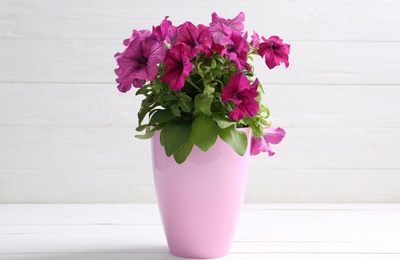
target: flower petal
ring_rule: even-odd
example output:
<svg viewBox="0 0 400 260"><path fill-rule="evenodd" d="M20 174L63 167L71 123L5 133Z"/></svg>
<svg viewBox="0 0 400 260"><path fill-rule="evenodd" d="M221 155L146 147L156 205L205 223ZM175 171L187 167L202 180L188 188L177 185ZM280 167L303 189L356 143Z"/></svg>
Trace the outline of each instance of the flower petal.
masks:
<svg viewBox="0 0 400 260"><path fill-rule="evenodd" d="M244 110L244 108L243 110L241 106L240 108L240 104L238 105L237 105L235 109L230 112L229 113L229 117L233 120L237 121L243 119L245 115Z"/></svg>
<svg viewBox="0 0 400 260"><path fill-rule="evenodd" d="M149 32L145 31L141 33L141 31L137 31L133 33L133 37L130 41L124 52L115 54L115 57L119 67L114 71L117 76L116 82L120 84L116 87L122 92L129 91L133 83L134 87L142 87L145 80L153 81L157 75L158 71L158 64L165 58L165 49L162 43L153 37L152 36L146 37Z"/></svg>
<svg viewBox="0 0 400 260"><path fill-rule="evenodd" d="M286 133L283 129L279 127L277 128L272 127L268 127L264 129L264 134L263 136L266 142L268 143L275 144L279 144L282 140L285 137Z"/></svg>
<svg viewBox="0 0 400 260"><path fill-rule="evenodd" d="M176 39L175 44L184 44L187 49L187 52L190 59L196 56L200 51L207 52L210 48L212 44L212 40L210 37L210 30L207 26L200 24L197 27L190 22L186 22L178 27L178 35Z"/></svg>
<svg viewBox="0 0 400 260"><path fill-rule="evenodd" d="M233 30L243 33L244 28L244 24L245 16L244 12L240 12L236 17L232 19L228 19L227 22L228 26Z"/></svg>
<svg viewBox="0 0 400 260"><path fill-rule="evenodd" d="M258 137L252 136L251 138L251 142L250 155L255 156L253 155L257 155L261 152L266 152L268 149L268 145L262 137Z"/></svg>
<svg viewBox="0 0 400 260"><path fill-rule="evenodd" d="M255 99L258 95L257 87L250 87L250 82L246 76L243 73L239 72L232 76L227 85L222 90L222 96L221 101L225 103L229 101L233 102L236 106L229 114L229 117L234 120L238 120L242 119L246 115L251 117L255 116L258 112L259 108L259 103ZM255 81L258 87L258 80Z"/></svg>
<svg viewBox="0 0 400 260"><path fill-rule="evenodd" d="M166 64L164 75L161 79L163 82L172 84L169 86L172 90L176 91L180 89L184 86L186 77L188 76L192 68L192 62L191 64L187 55L187 50L184 44L179 44L172 47L168 52L164 60Z"/></svg>
<svg viewBox="0 0 400 260"><path fill-rule="evenodd" d="M153 25L153 29L152 34L159 42L164 42L162 41L166 40L167 34L169 30L169 28L172 24L172 22L168 20L168 16L165 16L164 20L163 20L159 26L155 27Z"/></svg>
<svg viewBox="0 0 400 260"><path fill-rule="evenodd" d="M219 16L214 12L212 15L212 21L210 24L210 31L215 43L223 45L232 44L232 40L230 38L233 32L237 32L242 35L244 28L244 23L245 16L243 12L240 12L235 18L231 19L225 19Z"/></svg>
<svg viewBox="0 0 400 260"><path fill-rule="evenodd" d="M275 67L279 65L283 62L287 68L289 65L289 59L288 55L290 52L290 45L286 44L284 44L282 40L277 36L272 36L268 39L267 39L263 37L261 38L266 42L260 43L258 51L259 55L265 58L265 62L269 69L273 69Z"/></svg>
<svg viewBox="0 0 400 260"><path fill-rule="evenodd" d="M252 39L250 43L250 44L253 48L253 49L257 50L259 46L260 42L260 39L258 34L254 31L253 32Z"/></svg>

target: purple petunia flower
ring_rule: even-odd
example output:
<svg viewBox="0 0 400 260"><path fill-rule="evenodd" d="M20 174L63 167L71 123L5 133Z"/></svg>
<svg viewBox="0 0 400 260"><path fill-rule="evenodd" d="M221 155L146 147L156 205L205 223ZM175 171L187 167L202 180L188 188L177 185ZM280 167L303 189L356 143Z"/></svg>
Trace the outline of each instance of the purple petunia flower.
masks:
<svg viewBox="0 0 400 260"><path fill-rule="evenodd" d="M210 23L210 27L211 35L213 38L215 43L217 43L223 45L228 44L232 44L230 37L232 33L232 31L236 31L242 34L244 29L244 24L245 16L243 12L240 12L235 18L231 19L225 19L221 17L220 17L214 12L212 15L212 22Z"/></svg>
<svg viewBox="0 0 400 260"><path fill-rule="evenodd" d="M239 120L246 116L252 117L258 113L259 108L259 104L255 98L259 95L257 90L259 83L258 79L255 80L251 86L250 82L244 74L239 72L233 75L229 81L228 85L222 89L222 96L221 101L225 103L229 101L233 102L236 106L229 114L229 117L234 120Z"/></svg>
<svg viewBox="0 0 400 260"><path fill-rule="evenodd" d="M168 31L166 36L165 41L171 45L174 45L176 39L178 35L177 34L177 27L173 25L171 25L170 27L169 25Z"/></svg>
<svg viewBox="0 0 400 260"><path fill-rule="evenodd" d="M258 34L254 31L253 30L253 35L251 36L252 40L251 39L250 45L254 48L252 49L258 50L260 42L260 39Z"/></svg>
<svg viewBox="0 0 400 260"><path fill-rule="evenodd" d="M257 155L261 152L268 152L269 156L273 156L275 154L270 147L269 144L279 144L285 136L286 135L285 131L281 128L268 127L266 128L265 128L263 132L264 132L263 136L259 137L254 137L254 135L251 139L251 147L250 154L253 155Z"/></svg>
<svg viewBox="0 0 400 260"><path fill-rule="evenodd" d="M143 40L139 37L135 37L129 44L123 53L117 53L115 56L117 62L119 66L115 71L117 77L116 82L119 83L118 88L121 92L126 92L131 89L132 83L134 87L139 87L143 86L144 81L147 80L151 81L154 80L158 72L158 64L165 58L165 49L162 43L152 37L148 37Z"/></svg>
<svg viewBox="0 0 400 260"><path fill-rule="evenodd" d="M284 44L282 40L277 36L272 36L268 39L267 39L263 37L261 38L265 41L264 42L259 44L258 54L262 57L266 58L265 59L266 64L270 70L271 69L272 69L276 66L280 65L281 62L283 62L287 68L289 65L289 59L288 55L290 52L290 45L286 44Z"/></svg>
<svg viewBox="0 0 400 260"><path fill-rule="evenodd" d="M240 33L235 31L233 31L231 35L231 44L226 45L226 47L222 50L220 54L224 56L229 56L230 60L234 61L236 65L239 70L243 70L245 68L249 71L251 71L251 67L247 62L247 56L249 49L248 42L246 41L247 35L247 33L242 37Z"/></svg>
<svg viewBox="0 0 400 260"><path fill-rule="evenodd" d="M152 35L160 42L163 42L165 39L168 43L169 40L168 35L169 27L172 26L172 22L168 20L168 16L166 16L159 26L153 27L152 31Z"/></svg>
<svg viewBox="0 0 400 260"><path fill-rule="evenodd" d="M134 39L139 38L141 42L142 41L151 35L151 32L148 30L133 30L132 32L132 36L129 38L124 40L123 42L124 46L128 46Z"/></svg>
<svg viewBox="0 0 400 260"><path fill-rule="evenodd" d="M189 59L194 57L201 51L205 53L210 49L212 43L212 39L210 37L210 30L207 26L200 24L197 27L190 22L186 22L177 28L177 33L178 35L176 39L174 44L180 44L180 43L184 44L188 54Z"/></svg>
<svg viewBox="0 0 400 260"><path fill-rule="evenodd" d="M185 79L189 74L192 68L192 63L190 62L186 52L187 50L184 44L179 44L172 47L167 53L165 59L166 66L164 76L160 79L165 83L171 83L170 88L175 91L179 90L183 87L185 83Z"/></svg>

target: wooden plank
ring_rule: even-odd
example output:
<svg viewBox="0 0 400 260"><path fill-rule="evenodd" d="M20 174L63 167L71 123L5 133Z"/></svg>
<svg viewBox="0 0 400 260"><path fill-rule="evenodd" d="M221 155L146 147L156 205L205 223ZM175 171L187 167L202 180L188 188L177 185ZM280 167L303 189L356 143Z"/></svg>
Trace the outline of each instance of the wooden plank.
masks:
<svg viewBox="0 0 400 260"><path fill-rule="evenodd" d="M396 211L400 210L400 204L394 203L246 203L243 205L245 212L250 212L247 214L252 214L259 215L258 213L261 211L276 211L274 210L283 211L316 211L314 212L323 211L332 211L339 212L344 211L348 212L349 211L358 212L362 215L362 211L377 211L381 213L391 211L397 212ZM24 207L24 204L21 204L21 207ZM152 203L147 206L151 207ZM11 204L15 206L19 204ZM138 210L142 209L140 207Z"/></svg>
<svg viewBox="0 0 400 260"><path fill-rule="evenodd" d="M269 106L271 112L271 121L276 125L287 125L295 127L328 127L333 128L350 127L398 127L400 124L400 117L393 111L400 111L400 86L366 85L355 86L321 85L316 86L308 85L269 86L268 84L264 85L265 93L264 103Z"/></svg>
<svg viewBox="0 0 400 260"><path fill-rule="evenodd" d="M41 0L32 2L5 0L0 11L0 38L41 38L64 39L120 39L128 36L132 29L151 29L151 25L156 25L167 15L177 25L189 19L195 23L209 24L211 12L216 11L223 17L231 18L241 11L246 12L246 27L249 31L256 30L261 33L282 35L296 41L400 41L400 35L392 32L400 30L400 19L398 15L400 8L399 2L395 0L344 1L322 2L317 0L307 1L295 1L285 0L277 2L272 1L256 0L249 5L239 1L230 1L228 10L224 3L206 0L201 3L195 2L188 2L183 5L178 0L149 4L145 2L117 0L112 2L104 0L94 3L74 0L60 1ZM197 11L188 15L187 9Z"/></svg>
<svg viewBox="0 0 400 260"><path fill-rule="evenodd" d="M287 202L302 203L371 203L400 202L400 190L399 169L386 170L382 169L348 169L344 168L340 169L268 169L268 167L255 169L262 164L256 164L253 158L250 170L245 198L246 202L255 203L283 203ZM268 165L267 160L265 160L263 165Z"/></svg>
<svg viewBox="0 0 400 260"><path fill-rule="evenodd" d="M64 204L56 203L34 203L30 204L18 203L0 204L0 226L12 226L17 229L23 229L27 226L71 226L94 225L139 226L150 225L155 227L161 224L157 204L127 203L75 203L68 203ZM244 227L240 232L245 235L245 230L249 227L255 228L263 223L269 226L278 221L290 222L294 225L307 224L318 224L330 226L335 222L345 225L358 225L359 219L368 216L363 224L376 225L384 221L385 225L397 227L398 223L398 217L400 213L400 204L392 203L313 203L243 203L239 225ZM306 237L298 241L307 242ZM6 230L2 229L0 233L5 234Z"/></svg>
<svg viewBox="0 0 400 260"><path fill-rule="evenodd" d="M160 234L152 234L153 238L149 240L145 239L140 244L137 237L135 240L130 237L117 235L101 228L91 229L85 229L79 232L73 228L74 232L78 232L78 236L72 237L64 230L59 231L65 234L64 240L60 238L60 233L53 236L43 235L19 235L18 240L25 245L22 249L20 244L7 242L15 239L16 235L7 237L4 239L0 238L0 242L8 247L3 249L0 247L1 254L9 254L13 253L22 254L59 254L73 252L76 254L97 253L111 253L115 252L124 253L140 253L169 252L165 241L164 243L164 236L160 225ZM400 243L383 243L375 242L371 243L327 242L323 243L315 242L239 242L235 241L232 246L231 253L244 253L248 252L255 253L279 253L283 254L292 253L302 254L307 253L334 254L395 254L400 256L399 247ZM84 236L81 232L106 232L110 239L98 238L94 235L90 236ZM133 233L135 229L127 228ZM135 232L144 231L140 229ZM51 248L46 246L51 245Z"/></svg>
<svg viewBox="0 0 400 260"><path fill-rule="evenodd" d="M15 168L30 169L34 168L46 169L97 169L101 168L106 169L116 169L133 168L140 169L151 167L150 150L150 140L140 140L134 138L134 129L128 128L111 128L57 127L49 128L45 127L23 128L6 127L0 129L0 164L2 168L17 169Z"/></svg>
<svg viewBox="0 0 400 260"><path fill-rule="evenodd" d="M370 84L400 85L400 74L396 73L400 68L397 57L400 57L400 42L343 42L339 44L335 42L292 42L290 68L289 70L281 67L269 72L261 58L256 58L254 63L257 75L261 81L270 84L307 84L312 85L341 84L372 85ZM114 53L122 51L123 47L119 40L95 40L9 39L0 41L0 56L4 58L0 59L0 76L1 82L28 83L103 83L114 84L116 63L113 58ZM27 55L20 55L21 50ZM351 50L351 58L349 58L349 50Z"/></svg>
<svg viewBox="0 0 400 260"><path fill-rule="evenodd" d="M79 83L89 82L94 83L105 82L110 83L115 81L114 70L116 66L113 56L115 51L120 49L116 43L116 41L108 40L97 41L89 40L80 41L76 40L58 40L48 39L44 40L20 39L0 40L0 56L4 57L0 62L0 76L1 82L18 82L33 83L37 82L60 83L66 82ZM20 55L20 50L24 50L24 55Z"/></svg>
<svg viewBox="0 0 400 260"><path fill-rule="evenodd" d="M109 127L118 126L131 127L133 131L137 125L137 113L140 107L141 98L135 96L133 91L129 93L123 94L117 90L116 85L106 84L20 84L2 83L0 86L0 126L68 126L72 127L89 126L98 126Z"/></svg>
<svg viewBox="0 0 400 260"><path fill-rule="evenodd" d="M129 128L97 128L75 127L0 127L0 164L2 169L126 169L148 169L151 165L149 140L141 140L135 139L133 129ZM271 158L264 154L252 158L252 167L266 171L271 168L286 169L400 169L400 163L398 149L400 145L400 139L397 138L399 130L395 128L285 128L287 134L282 144L273 147L277 154Z"/></svg>
<svg viewBox="0 0 400 260"><path fill-rule="evenodd" d="M231 253L227 256L219 259L224 260L263 260L267 259L282 260L336 260L340 259L353 260L399 260L399 254L357 254L315 253L249 253L245 253ZM177 258L166 252L124 253L112 252L114 253L92 253L78 254L74 253L56 254L0 254L0 260L41 260L45 259L80 260L107 260L112 259L125 260L140 259L163 260L176 260Z"/></svg>
<svg viewBox="0 0 400 260"><path fill-rule="evenodd" d="M43 226L47 225L52 226L57 225L66 226L77 225L75 226L90 225L150 225L154 226L161 225L161 220L159 214L157 204L153 204L129 203L130 204L116 203L109 204L101 203L92 204L84 203L73 204L69 203L64 204L50 203L41 204L37 203L28 204L19 203L15 204L0 204L0 226L7 226L12 225L16 226L20 225L22 229L26 226L34 226L36 225ZM3 228L0 234L5 234ZM386 207L393 207L391 204Z"/></svg>
<svg viewBox="0 0 400 260"><path fill-rule="evenodd" d="M46 126L88 126L92 125L105 126L121 125L135 127L132 123L135 119L140 100L139 98L133 99L129 99L129 95L120 95L116 89L109 85L99 84L86 85L88 84L74 84L65 85L61 84L2 84L0 88L2 93L1 102L2 106L1 115L1 123L3 126L20 125L33 126L37 125Z"/></svg>
<svg viewBox="0 0 400 260"><path fill-rule="evenodd" d="M156 199L152 173L150 165L143 165L143 168L110 169L86 169L82 168L72 169L0 169L0 203L55 203L59 202L70 203L155 203ZM371 203L400 202L400 183L397 169L284 169L268 168L267 158L264 157L263 165L257 165L252 161L246 190L245 203L286 203L290 202L299 203L350 203Z"/></svg>
<svg viewBox="0 0 400 260"><path fill-rule="evenodd" d="M143 168L131 169L105 169L101 168L97 169L26 169L22 170L12 169L0 169L0 203L10 203L14 202L25 203L55 203L59 202L70 203L145 203L156 202L151 165L143 165Z"/></svg>
<svg viewBox="0 0 400 260"><path fill-rule="evenodd" d="M400 255L400 224L398 220L400 216L400 209L398 204L375 205L371 204L320 204L277 204L259 205L245 205L231 252L235 254L261 254L266 255L275 254L284 255L288 254L357 255L385 255L396 256ZM5 214L0 215L0 256L30 254L43 255L70 254L141 254L162 254L168 252L159 219L154 218L156 211L156 205L126 205L104 204L90 205L86 204L70 205L0 205L0 211ZM26 222L21 222L24 215Z"/></svg>
<svg viewBox="0 0 400 260"><path fill-rule="evenodd" d="M328 253L344 254L348 253L355 254L398 254L400 257L400 242L396 243L379 243L381 242L366 243L333 242L259 242L251 241L249 242L237 242L233 244L232 252L247 252L249 251L255 253L305 253Z"/></svg>
<svg viewBox="0 0 400 260"><path fill-rule="evenodd" d="M137 125L137 113L140 107L141 97L134 96L134 91L124 94L120 93L113 84L37 84L1 83L0 88L0 126L53 126L116 127L130 127L134 129ZM276 125L286 125L292 127L331 127L335 128L343 126L348 127L363 127L368 126L369 128L400 127L400 117L392 111L400 111L400 86L382 85L377 86L325 85L271 85L265 84L264 104L269 105L271 112L271 121Z"/></svg>

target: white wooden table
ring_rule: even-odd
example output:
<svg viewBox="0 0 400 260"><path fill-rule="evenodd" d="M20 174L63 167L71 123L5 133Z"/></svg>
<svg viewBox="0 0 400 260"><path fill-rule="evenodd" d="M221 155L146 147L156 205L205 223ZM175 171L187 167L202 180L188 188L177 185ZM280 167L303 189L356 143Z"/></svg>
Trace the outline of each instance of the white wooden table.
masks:
<svg viewBox="0 0 400 260"><path fill-rule="evenodd" d="M303 260L349 259L366 260L389 260L400 259L400 204L256 204L248 204L243 207L240 221L230 255L221 259ZM136 260L140 259L165 260L182 259L169 255L156 205L151 204L4 204L0 206L0 260L24 259L91 260Z"/></svg>

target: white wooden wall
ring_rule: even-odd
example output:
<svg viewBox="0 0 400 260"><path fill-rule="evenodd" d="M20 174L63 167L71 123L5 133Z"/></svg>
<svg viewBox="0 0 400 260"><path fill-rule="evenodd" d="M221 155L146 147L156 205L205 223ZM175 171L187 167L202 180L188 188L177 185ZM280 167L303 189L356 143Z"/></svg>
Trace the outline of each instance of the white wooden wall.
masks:
<svg viewBox="0 0 400 260"><path fill-rule="evenodd" d="M132 29L148 29L157 24L168 14L175 25L190 20L195 23L209 23L213 11L224 17L232 17L242 10L246 13L246 29L267 36L277 34L291 44L290 68L268 71L259 59L257 73L267 91L265 99L272 112L273 123L286 129L287 136L283 143L276 147L276 155L270 158L265 155L252 158L246 202L400 202L400 0L341 0L331 1L309 0L218 0L186 1L166 0L87 0L0 0L0 202L154 202L149 142L135 139L136 115L140 101L133 93L123 94L117 92L113 70L116 66L113 55L123 49L122 40L129 37Z"/></svg>

